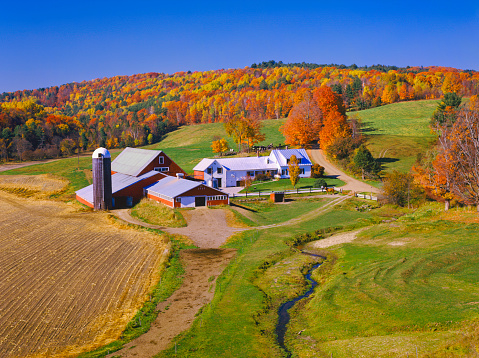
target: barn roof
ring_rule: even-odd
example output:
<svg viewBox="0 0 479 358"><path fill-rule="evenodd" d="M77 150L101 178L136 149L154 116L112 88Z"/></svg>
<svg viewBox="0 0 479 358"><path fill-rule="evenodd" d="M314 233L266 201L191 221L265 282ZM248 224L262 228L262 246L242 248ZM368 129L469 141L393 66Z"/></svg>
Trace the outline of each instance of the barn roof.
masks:
<svg viewBox="0 0 479 358"><path fill-rule="evenodd" d="M138 176L145 167L153 161L162 151L160 150L148 150L136 148L126 147L111 164L111 170L115 172L129 175L134 176Z"/></svg>
<svg viewBox="0 0 479 358"><path fill-rule="evenodd" d="M202 185L202 183L189 180L185 179L180 179L176 177L167 176L156 183L146 188L146 191L151 194L158 194L166 196L173 199L177 196L182 194L190 190Z"/></svg>
<svg viewBox="0 0 479 358"><path fill-rule="evenodd" d="M112 175L112 194L114 194L125 188L141 181L155 175L162 174L156 171L151 171L137 177L120 173L116 173ZM93 203L93 185L90 185L75 192L78 196L91 203Z"/></svg>

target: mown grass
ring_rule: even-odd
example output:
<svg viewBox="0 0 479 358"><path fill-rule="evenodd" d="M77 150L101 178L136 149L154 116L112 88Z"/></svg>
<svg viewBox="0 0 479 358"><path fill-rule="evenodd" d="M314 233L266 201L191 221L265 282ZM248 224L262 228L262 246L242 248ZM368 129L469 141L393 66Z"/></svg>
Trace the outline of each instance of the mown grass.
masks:
<svg viewBox="0 0 479 358"><path fill-rule="evenodd" d="M440 100L421 100L423 101L401 102L356 112L354 113L362 120L363 128L363 133L367 139L367 145L375 158L384 157L380 160L387 171L395 169L404 172L408 172L414 163L418 153L425 153L434 143L436 139L436 135L432 132L429 126L430 119Z"/></svg>
<svg viewBox="0 0 479 358"><path fill-rule="evenodd" d="M249 211L248 219L249 219L258 225L266 225L284 222L293 218L298 217L304 214L320 207L327 203L330 199L321 199L322 197L317 198L303 199L297 199L283 203L274 203L268 200L262 201L245 201L239 202L236 204Z"/></svg>
<svg viewBox="0 0 479 358"><path fill-rule="evenodd" d="M314 188L314 183L319 179L313 178L300 178L299 182L296 184L296 188L292 186L290 179L280 179L276 181L257 182L253 182L247 190L246 188L240 191L242 193L248 192L271 191L281 191L297 189L305 189ZM346 184L344 182L336 178L324 177L324 178L328 186L340 187Z"/></svg>
<svg viewBox="0 0 479 358"><path fill-rule="evenodd" d="M298 357L362 356L389 357L412 355L417 347L421 356L440 356L457 357L470 355L471 340L458 346L470 323L479 318L479 223L459 223L452 220L444 220L444 214L438 214L440 209L436 206L428 206L393 222L375 226L363 233L353 242L329 251L335 262L331 266L324 265L315 272L316 279L322 282L311 300L300 305L295 309L288 336L288 342ZM294 334L303 329L302 338ZM457 352L451 351L450 347L456 347Z"/></svg>
<svg viewBox="0 0 479 358"><path fill-rule="evenodd" d="M131 215L145 222L150 224L163 226L170 227L186 227L187 225L186 221L181 213L181 211L177 209L173 209L155 201L144 198L136 205L131 209Z"/></svg>
<svg viewBox="0 0 479 358"><path fill-rule="evenodd" d="M308 221L289 226L258 231L252 230L235 235L223 247L238 249L237 255L218 279L214 300L202 310L193 324L191 329L175 339L178 357L214 357L227 355L233 357L282 357L282 352L275 342L274 329L277 317L275 311L280 300L273 300L271 294L265 291L268 282L258 281L262 276L258 274L258 269L264 266L277 268L274 263L288 261L291 255L298 254L284 243L295 234L307 232L330 226L332 222L329 218L334 217L336 226L363 225L372 217L371 213L360 213L345 207L332 210L325 215L319 216ZM285 299L302 288L298 271L292 267L300 267L302 262L283 265L281 282L285 283L281 289ZM170 348L160 353L156 357L170 357L175 356L174 342Z"/></svg>
<svg viewBox="0 0 479 358"><path fill-rule="evenodd" d="M219 137L227 139L230 147L237 150L237 146L231 138L227 136L222 123L211 123L206 124L187 126L182 127L175 131L168 134L161 142L149 146L143 147L146 149L157 149L162 150L176 162L181 167L189 173L193 173L193 167L197 165L203 158L213 158L215 154L210 147L214 137ZM275 145L284 144L284 136L280 133L279 129L286 119L272 119L262 121L262 133L265 134L265 140L257 145L268 145L272 143Z"/></svg>

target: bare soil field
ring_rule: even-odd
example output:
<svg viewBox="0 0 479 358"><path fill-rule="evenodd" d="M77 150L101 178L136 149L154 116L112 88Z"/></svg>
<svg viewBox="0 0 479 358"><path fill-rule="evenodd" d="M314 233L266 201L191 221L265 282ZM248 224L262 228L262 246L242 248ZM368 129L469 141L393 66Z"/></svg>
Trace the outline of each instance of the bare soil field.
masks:
<svg viewBox="0 0 479 358"><path fill-rule="evenodd" d="M150 288L157 282L162 261L166 259L167 242L163 237L129 229L124 229L112 224L104 213L74 212L68 204L46 201L23 199L0 191L0 277L0 357L67 357L99 347L118 338L126 325L147 298Z"/></svg>

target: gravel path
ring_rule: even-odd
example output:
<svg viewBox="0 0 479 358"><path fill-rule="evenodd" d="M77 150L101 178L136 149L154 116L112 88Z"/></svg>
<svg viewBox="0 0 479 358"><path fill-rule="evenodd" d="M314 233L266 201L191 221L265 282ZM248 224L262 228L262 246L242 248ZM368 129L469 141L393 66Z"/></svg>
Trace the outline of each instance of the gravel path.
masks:
<svg viewBox="0 0 479 358"><path fill-rule="evenodd" d="M322 150L313 149L308 151L312 160L316 163L324 167L327 174L331 176L335 176L346 183L346 185L340 188L344 190L350 190L354 192L367 192L380 193L379 189L375 188L370 185L349 176L340 170L332 164L326 159Z"/></svg>

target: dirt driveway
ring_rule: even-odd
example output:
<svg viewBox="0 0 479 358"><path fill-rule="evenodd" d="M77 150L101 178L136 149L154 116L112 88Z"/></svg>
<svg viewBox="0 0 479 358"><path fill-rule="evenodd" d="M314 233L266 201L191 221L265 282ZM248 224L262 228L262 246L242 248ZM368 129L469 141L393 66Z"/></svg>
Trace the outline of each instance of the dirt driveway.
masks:
<svg viewBox="0 0 479 358"><path fill-rule="evenodd" d="M349 176L340 170L332 164L326 159L322 150L317 149L307 150L312 160L316 163L324 167L325 171L328 175L335 176L347 184L341 188L344 190L350 190L354 192L368 192L379 193L380 191L379 189L375 188L370 185L353 178Z"/></svg>

